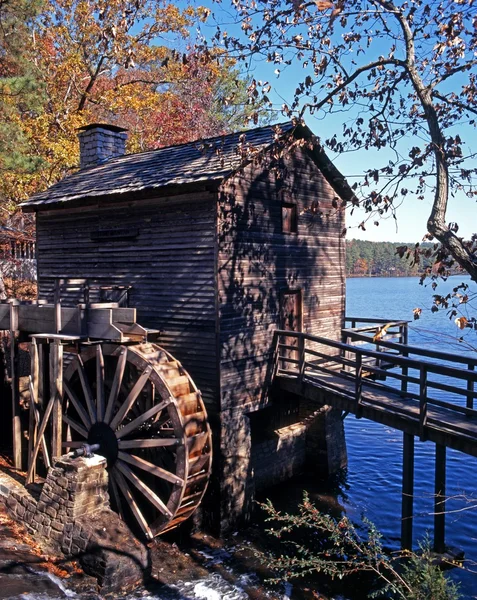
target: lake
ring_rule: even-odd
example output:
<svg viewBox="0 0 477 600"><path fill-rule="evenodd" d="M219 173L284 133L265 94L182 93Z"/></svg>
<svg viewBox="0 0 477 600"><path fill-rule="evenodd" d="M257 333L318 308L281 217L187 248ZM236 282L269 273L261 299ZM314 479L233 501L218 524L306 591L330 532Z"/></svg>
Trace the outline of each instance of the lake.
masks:
<svg viewBox="0 0 477 600"><path fill-rule="evenodd" d="M345 421L349 463L342 491L341 502L350 518L358 519L364 514L377 525L385 537L385 542L393 548L399 548L401 500L402 433L373 422L348 416ZM347 315L410 320L409 344L460 354L469 350L455 339L463 334L444 312L436 314L431 313L432 291L430 287L420 286L416 278L362 278L347 280ZM476 573L453 570L452 577L462 580L462 590L467 598L477 598L477 459L453 450L447 450L447 493L446 544L465 550L468 568ZM434 444L416 442L414 519L414 543L433 530ZM463 280L453 276L447 282L439 284L436 293L444 295ZM467 341L477 347L477 332L470 330L465 335ZM413 308L423 308L421 319L413 322Z"/></svg>

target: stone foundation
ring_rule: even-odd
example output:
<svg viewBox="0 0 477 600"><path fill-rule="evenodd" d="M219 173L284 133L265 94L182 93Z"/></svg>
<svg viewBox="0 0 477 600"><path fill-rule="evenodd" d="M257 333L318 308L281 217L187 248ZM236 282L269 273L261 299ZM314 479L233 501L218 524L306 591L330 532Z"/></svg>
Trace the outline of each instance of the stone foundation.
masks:
<svg viewBox="0 0 477 600"><path fill-rule="evenodd" d="M254 508L254 501L256 493L287 481L293 477L306 472L315 474L320 478L325 478L347 466L347 456L343 422L340 411L327 406L320 406L301 397L279 391L275 396L272 404L264 409L247 415L237 411L222 412L220 453L222 461L220 470L221 478L218 483L221 499L220 533L227 532L248 520ZM209 505L214 499L208 496Z"/></svg>
<svg viewBox="0 0 477 600"><path fill-rule="evenodd" d="M271 438L254 445L252 449L252 465L255 491L259 491L288 480L304 470L306 457L306 445L307 431L306 424L300 422L276 430Z"/></svg>
<svg viewBox="0 0 477 600"><path fill-rule="evenodd" d="M132 590L143 582L148 565L148 555L146 549L132 534L124 523L109 507L108 478L105 458L98 456L87 458L72 458L64 456L56 460L38 497L18 484L7 489L6 507L11 516L25 525L29 532L48 545L55 551L59 551L69 558L77 558L86 573L96 577L102 593L106 593Z"/></svg>

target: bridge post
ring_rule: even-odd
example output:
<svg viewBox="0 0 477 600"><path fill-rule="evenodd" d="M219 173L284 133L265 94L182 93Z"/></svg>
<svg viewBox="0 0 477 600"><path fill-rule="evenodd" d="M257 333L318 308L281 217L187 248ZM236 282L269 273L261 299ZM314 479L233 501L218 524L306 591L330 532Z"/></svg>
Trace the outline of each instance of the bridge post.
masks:
<svg viewBox="0 0 477 600"><path fill-rule="evenodd" d="M444 445L436 444L435 467L435 488L434 511L434 551L442 554L445 550L445 498L446 476L446 448Z"/></svg>
<svg viewBox="0 0 477 600"><path fill-rule="evenodd" d="M401 548L405 550L412 550L413 511L414 477L414 435L404 432L403 437L403 460L402 483L402 509L401 532Z"/></svg>

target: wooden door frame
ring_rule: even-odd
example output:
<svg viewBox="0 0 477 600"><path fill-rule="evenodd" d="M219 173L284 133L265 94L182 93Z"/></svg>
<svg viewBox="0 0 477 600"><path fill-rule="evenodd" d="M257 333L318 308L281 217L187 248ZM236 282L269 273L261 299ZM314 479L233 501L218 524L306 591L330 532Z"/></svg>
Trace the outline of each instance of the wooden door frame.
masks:
<svg viewBox="0 0 477 600"><path fill-rule="evenodd" d="M295 294L298 296L299 316L298 321L298 328L297 332L303 332L303 288L281 288L279 292L279 310L280 328L283 329L284 325L282 320L283 316L282 312L283 300L286 295L290 295Z"/></svg>

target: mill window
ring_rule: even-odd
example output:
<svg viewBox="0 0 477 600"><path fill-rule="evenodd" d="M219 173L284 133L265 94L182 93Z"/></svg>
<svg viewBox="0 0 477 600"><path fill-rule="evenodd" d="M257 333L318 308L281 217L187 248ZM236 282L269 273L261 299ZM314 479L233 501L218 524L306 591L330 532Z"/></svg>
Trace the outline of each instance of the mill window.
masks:
<svg viewBox="0 0 477 600"><path fill-rule="evenodd" d="M283 233L297 233L298 230L297 225L297 206L295 203L285 202L282 205L282 229Z"/></svg>

